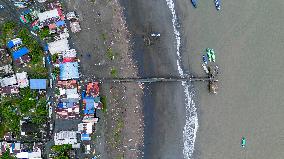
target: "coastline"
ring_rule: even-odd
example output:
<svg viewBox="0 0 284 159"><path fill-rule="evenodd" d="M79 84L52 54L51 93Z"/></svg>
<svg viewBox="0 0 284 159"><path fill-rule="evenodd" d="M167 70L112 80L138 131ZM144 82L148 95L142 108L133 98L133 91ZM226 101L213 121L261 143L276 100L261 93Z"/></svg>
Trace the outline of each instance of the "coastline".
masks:
<svg viewBox="0 0 284 159"><path fill-rule="evenodd" d="M195 97L192 93L194 92L193 86L183 83L153 83L145 85L143 101L144 106L145 130L145 138L144 142L145 146L144 153L144 158L183 158L191 155L195 138L192 134L197 132L192 131L192 126L198 122L192 121L191 123L191 115L196 115L196 110L194 106ZM132 19L128 21L129 29L133 35L134 47L134 58L137 60L139 68L139 75L143 77L157 77L185 76L187 73L181 72L182 62L179 56L179 44L177 45L176 28L173 29L173 23L171 11L171 6L168 6L170 1L161 1L157 2L149 1L122 1L123 5L126 9L126 19ZM162 37L153 46L147 47L143 45L143 35L149 34L150 31L156 32L160 32ZM189 147L187 149L183 150L184 145ZM189 107L185 107L185 104L189 104ZM184 92L184 90L188 90L190 92ZM186 118L188 122L186 125Z"/></svg>
<svg viewBox="0 0 284 159"><path fill-rule="evenodd" d="M130 41L131 36L128 32L121 6L117 0L105 1L100 1L93 2L86 0L79 2L74 0L66 2L68 10L75 10L79 16L82 30L80 33L71 35L72 40L81 57L80 69L82 73L82 78L86 80L94 80L97 78L114 78L119 77L124 78L133 77L137 77L137 67L132 58L132 51ZM143 142L143 129L144 131L142 108L141 100L143 93L140 85L136 83L100 83L101 95L105 96L106 102L106 111L99 111L97 114L100 120L96 127L94 144L96 148L96 155L102 158L138 158L142 156Z"/></svg>

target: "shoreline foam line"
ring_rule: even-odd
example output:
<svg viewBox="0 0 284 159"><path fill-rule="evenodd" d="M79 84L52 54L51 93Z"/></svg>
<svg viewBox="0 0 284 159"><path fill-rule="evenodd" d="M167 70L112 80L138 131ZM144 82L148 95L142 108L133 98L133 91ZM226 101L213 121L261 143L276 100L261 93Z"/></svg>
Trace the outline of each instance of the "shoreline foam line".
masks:
<svg viewBox="0 0 284 159"><path fill-rule="evenodd" d="M186 82L182 82L182 86L184 87L186 110L186 123L183 129L183 144L184 142L183 152L184 158L188 159L192 158L192 155L194 151L194 146L196 138L196 136L198 128L198 122L197 113L194 101L193 102L194 92L190 91L190 85ZM176 40L176 45L177 63L179 75L183 78L185 77L185 74L181 66L182 61L180 53L180 48L181 42L180 33L177 28L177 18L174 4L173 0L166 0L166 2L171 12L172 16L172 22L175 36Z"/></svg>

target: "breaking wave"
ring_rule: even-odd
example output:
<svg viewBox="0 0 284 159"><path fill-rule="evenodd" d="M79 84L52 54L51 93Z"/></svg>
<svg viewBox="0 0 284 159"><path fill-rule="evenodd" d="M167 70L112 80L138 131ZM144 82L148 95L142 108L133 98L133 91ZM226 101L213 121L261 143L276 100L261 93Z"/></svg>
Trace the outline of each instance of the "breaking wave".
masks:
<svg viewBox="0 0 284 159"><path fill-rule="evenodd" d="M193 102L194 93L190 87L189 83L185 82L182 82L182 87L183 85L185 95L186 115L186 123L183 130L183 141L184 145L183 150L184 158L188 159L192 158L192 155L194 150L194 146L196 138L196 134L198 129L198 121L196 107L194 101ZM182 61L180 53L180 48L181 42L180 33L177 28L178 23L177 22L177 17L173 0L166 0L166 2L171 12L172 16L172 21L174 32L174 33L176 40L176 45L177 63L179 75L184 78L186 75L183 70L181 66Z"/></svg>

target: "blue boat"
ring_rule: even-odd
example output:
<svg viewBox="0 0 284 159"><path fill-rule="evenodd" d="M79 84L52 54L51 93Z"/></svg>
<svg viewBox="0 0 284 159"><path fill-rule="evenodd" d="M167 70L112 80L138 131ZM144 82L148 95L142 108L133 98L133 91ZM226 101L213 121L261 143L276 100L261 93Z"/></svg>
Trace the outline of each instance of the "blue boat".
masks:
<svg viewBox="0 0 284 159"><path fill-rule="evenodd" d="M207 55L203 55L202 57L203 63L207 64L208 63L208 59Z"/></svg>
<svg viewBox="0 0 284 159"><path fill-rule="evenodd" d="M192 4L194 7L195 8L197 8L197 0L191 0Z"/></svg>
<svg viewBox="0 0 284 159"><path fill-rule="evenodd" d="M221 9L221 5L220 2L221 4L220 0L214 0L215 6L217 10L220 10Z"/></svg>

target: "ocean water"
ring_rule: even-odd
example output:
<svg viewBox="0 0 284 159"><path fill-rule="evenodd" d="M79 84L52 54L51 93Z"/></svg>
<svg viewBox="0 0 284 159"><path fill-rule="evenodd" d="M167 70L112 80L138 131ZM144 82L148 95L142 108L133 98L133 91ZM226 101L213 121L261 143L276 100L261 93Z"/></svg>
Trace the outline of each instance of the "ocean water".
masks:
<svg viewBox="0 0 284 159"><path fill-rule="evenodd" d="M185 159L191 159L194 151L194 147L198 128L198 119L195 102L194 101L194 94L195 96L193 89L191 89L191 84L186 82L181 83L184 89L185 97L186 118L185 124L183 130L183 154ZM171 11L172 19L172 23L174 34L176 41L175 46L176 44L177 66L177 67L180 77L184 78L184 77L188 76L184 71L182 68L182 60L180 52L181 40L181 35L178 29L178 21L177 23L178 18L176 14L175 7L173 0L166 0L167 5L170 11Z"/></svg>

